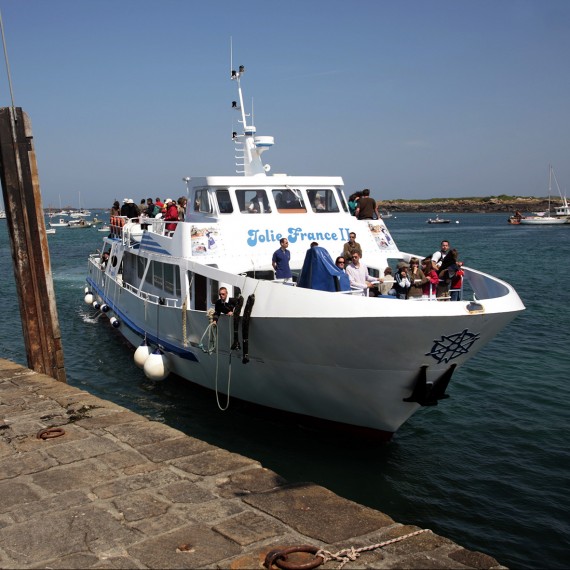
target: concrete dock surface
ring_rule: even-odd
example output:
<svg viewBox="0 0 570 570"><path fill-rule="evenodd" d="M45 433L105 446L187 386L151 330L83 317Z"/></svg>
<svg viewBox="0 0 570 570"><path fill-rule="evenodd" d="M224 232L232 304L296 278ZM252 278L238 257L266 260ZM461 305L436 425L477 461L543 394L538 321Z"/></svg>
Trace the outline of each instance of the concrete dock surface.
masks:
<svg viewBox="0 0 570 570"><path fill-rule="evenodd" d="M309 568L308 564L325 560L328 553L338 555L319 566L325 569L342 567L380 569L397 568L470 569L503 568L492 556L468 550L428 530L399 524L387 515L345 499L311 482L290 483L253 460L224 450L157 422L151 421L120 406L6 360L0 359L0 568L196 569L201 568L261 569L269 552L307 544L326 552L321 557L311 553L275 553L272 567ZM347 559L337 554L348 547L355 550ZM377 546L401 537L406 538L381 546Z"/></svg>

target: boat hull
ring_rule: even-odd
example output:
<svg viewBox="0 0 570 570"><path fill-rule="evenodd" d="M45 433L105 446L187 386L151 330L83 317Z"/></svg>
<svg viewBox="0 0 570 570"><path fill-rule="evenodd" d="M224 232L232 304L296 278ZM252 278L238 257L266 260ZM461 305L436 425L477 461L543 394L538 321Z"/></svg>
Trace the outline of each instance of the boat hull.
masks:
<svg viewBox="0 0 570 570"><path fill-rule="evenodd" d="M531 218L527 217L520 220L520 225L559 225L568 223L568 219L564 218L548 217L541 217Z"/></svg>
<svg viewBox="0 0 570 570"><path fill-rule="evenodd" d="M371 316L355 318L346 315L315 318L281 314L256 316L255 305L249 327L248 363L244 362L244 350L230 351L233 340L233 320L223 314L215 330L214 351L207 352L209 319L206 313L161 305L150 305L143 299L93 268L88 282L98 301L112 307L108 314L119 319L118 331L136 348L146 336L150 343L163 347L169 370L181 377L218 392L224 402L227 396L270 408L378 433L380 438L388 438L423 405L434 405L438 402L407 401L421 382L434 385L475 354L515 316L516 312L482 313L471 314L465 310L466 303L445 303L450 308L449 315L414 318L413 314L379 318L377 314L389 311L395 304L401 307L443 305L438 303L360 298ZM263 283L256 288L256 305L271 306L273 302L263 289L276 290L275 284ZM371 351L369 343L353 343L347 339L360 338L377 339L377 348ZM305 291L319 298L323 292ZM243 345L243 332L240 328L240 341ZM294 288L276 287L282 291Z"/></svg>

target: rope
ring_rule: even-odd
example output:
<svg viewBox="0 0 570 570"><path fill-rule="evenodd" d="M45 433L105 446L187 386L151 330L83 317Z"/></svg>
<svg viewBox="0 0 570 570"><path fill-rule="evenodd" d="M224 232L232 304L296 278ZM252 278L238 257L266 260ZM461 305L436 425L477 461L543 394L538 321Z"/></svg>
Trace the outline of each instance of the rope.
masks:
<svg viewBox="0 0 570 570"><path fill-rule="evenodd" d="M181 310L182 310L182 330L183 346L186 347L188 346L187 331L187 301L188 297L185 297Z"/></svg>
<svg viewBox="0 0 570 570"><path fill-rule="evenodd" d="M206 328L200 340L198 347L204 352L208 354L212 354L216 350L217 342L217 327L211 322ZM208 343L206 348L203 343L204 337L208 334Z"/></svg>
<svg viewBox="0 0 570 570"><path fill-rule="evenodd" d="M336 560L341 562L337 568L340 570L346 564L351 561L355 561L360 555L360 553L372 551L383 547L406 539L427 532L433 532L429 529L423 529L404 535L376 544L355 549L354 547L341 550L334 554L322 549L318 551L315 555L323 559L322 565L331 560Z"/></svg>

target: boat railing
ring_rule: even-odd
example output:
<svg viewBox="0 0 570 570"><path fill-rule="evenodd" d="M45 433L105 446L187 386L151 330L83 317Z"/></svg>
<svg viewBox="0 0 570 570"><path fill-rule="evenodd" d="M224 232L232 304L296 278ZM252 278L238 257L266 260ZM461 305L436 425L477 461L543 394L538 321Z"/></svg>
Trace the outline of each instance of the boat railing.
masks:
<svg viewBox="0 0 570 570"><path fill-rule="evenodd" d="M154 304L158 305L162 305L167 307L174 308L178 307L178 299L174 298L167 298L163 297L140 290L129 283L125 283L124 288L136 295L142 299Z"/></svg>

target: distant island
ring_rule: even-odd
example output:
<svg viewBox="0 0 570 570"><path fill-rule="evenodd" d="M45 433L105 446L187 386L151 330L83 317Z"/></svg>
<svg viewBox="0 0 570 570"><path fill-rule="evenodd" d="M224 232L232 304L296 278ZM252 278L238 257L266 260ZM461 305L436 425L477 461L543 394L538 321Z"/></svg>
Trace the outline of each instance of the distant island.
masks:
<svg viewBox="0 0 570 570"><path fill-rule="evenodd" d="M548 198L525 197L501 195L499 196L459 198L436 198L425 200L407 200L403 199L391 200L382 200L378 202L379 208L393 212L412 212L455 213L495 213L499 212L512 213L519 209L520 213L549 210ZM559 199L551 202L551 209L558 205Z"/></svg>

